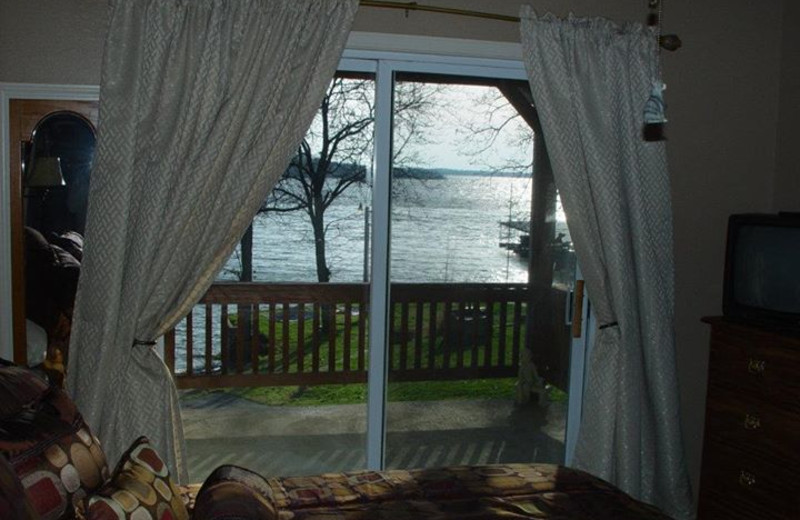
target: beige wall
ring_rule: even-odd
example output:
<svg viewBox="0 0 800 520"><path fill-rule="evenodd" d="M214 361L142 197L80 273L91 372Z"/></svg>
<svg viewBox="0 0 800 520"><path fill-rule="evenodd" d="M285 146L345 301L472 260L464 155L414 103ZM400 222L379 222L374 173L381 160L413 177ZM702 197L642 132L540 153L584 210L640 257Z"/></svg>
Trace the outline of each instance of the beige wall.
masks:
<svg viewBox="0 0 800 520"><path fill-rule="evenodd" d="M696 479L701 455L708 353L707 327L697 321L701 316L720 313L726 222L728 214L746 211L767 211L771 207L777 115L777 87L779 78L780 8L778 2L722 1L669 1L669 30L680 33L686 47L676 54L665 56L667 91L669 107L669 155L673 189L675 233L677 346L686 448L691 470Z"/></svg>
<svg viewBox="0 0 800 520"><path fill-rule="evenodd" d="M738 211L769 211L773 205L797 208L798 164L797 102L798 66L788 55L800 45L789 30L782 39L782 5L780 0L669 0L666 5L666 32L677 32L684 41L684 49L664 56L669 121L667 132L673 186L677 295L677 342L683 423L689 467L695 485L698 481L702 442L708 347L707 328L699 322L701 316L720 313L724 240L727 215ZM105 2L97 0L3 0L0 4L0 81L98 84L105 21ZM518 42L516 24L430 14L361 8L354 30ZM621 20L644 20L646 1L616 0L531 0L541 12L549 9L559 14L598 15ZM488 1L430 0L426 3L517 15L520 0ZM780 175L775 179L779 89L781 110L787 111L780 124ZM797 3L787 0L795 15L786 21L797 19ZM786 200L784 187L793 187L795 195ZM780 78L782 45L784 78Z"/></svg>
<svg viewBox="0 0 800 520"><path fill-rule="evenodd" d="M778 150L774 197L774 210L779 211L789 211L800 212L800 40L796 32L797 24L800 19L800 3L795 0L785 0L784 4L780 94L780 110L778 130Z"/></svg>
<svg viewBox="0 0 800 520"><path fill-rule="evenodd" d="M106 2L101 0L38 0L33 2L22 0L0 0L0 82L75 84L98 85L100 80L100 68L106 24Z"/></svg>

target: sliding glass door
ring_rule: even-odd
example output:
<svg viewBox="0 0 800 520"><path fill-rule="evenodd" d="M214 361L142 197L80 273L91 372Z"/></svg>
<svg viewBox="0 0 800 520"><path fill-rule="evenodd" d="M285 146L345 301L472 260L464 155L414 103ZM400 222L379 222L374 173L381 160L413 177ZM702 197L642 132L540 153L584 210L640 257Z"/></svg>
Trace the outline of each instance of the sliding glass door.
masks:
<svg viewBox="0 0 800 520"><path fill-rule="evenodd" d="M311 129L215 285L167 341L167 360L181 389L191 479L201 480L220 463L240 464L266 475L292 475L351 470L530 461L563 462L569 443L569 425L579 417L582 337L570 320L586 310L573 310L575 259L522 66L518 63L392 55L350 55L342 61Z"/></svg>

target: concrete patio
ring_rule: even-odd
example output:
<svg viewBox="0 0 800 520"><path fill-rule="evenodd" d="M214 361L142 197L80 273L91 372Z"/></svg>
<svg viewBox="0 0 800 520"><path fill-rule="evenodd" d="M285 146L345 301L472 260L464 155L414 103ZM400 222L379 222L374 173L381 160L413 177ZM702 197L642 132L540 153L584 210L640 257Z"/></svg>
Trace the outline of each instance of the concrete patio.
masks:
<svg viewBox="0 0 800 520"><path fill-rule="evenodd" d="M182 400L182 413L188 453L189 481L203 481L213 469L222 464L237 464L266 475L299 475L362 469L365 465L366 404L303 407L268 406L224 393L212 393L202 397ZM387 468L430 467L447 465L513 462L563 462L566 403L517 406L510 400L392 402L388 404Z"/></svg>

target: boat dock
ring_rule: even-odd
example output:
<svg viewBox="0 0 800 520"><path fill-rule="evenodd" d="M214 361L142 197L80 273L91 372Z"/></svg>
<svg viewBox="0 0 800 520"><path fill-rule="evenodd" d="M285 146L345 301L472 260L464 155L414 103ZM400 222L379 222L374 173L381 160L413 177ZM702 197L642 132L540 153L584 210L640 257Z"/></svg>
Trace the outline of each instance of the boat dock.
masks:
<svg viewBox="0 0 800 520"><path fill-rule="evenodd" d="M500 241L499 246L515 253L524 258L528 258L530 247L530 238L529 234L530 224L530 220L509 220L505 221L501 221L500 225L511 230L519 231L521 234L518 236L517 241ZM505 238L511 239L510 231Z"/></svg>

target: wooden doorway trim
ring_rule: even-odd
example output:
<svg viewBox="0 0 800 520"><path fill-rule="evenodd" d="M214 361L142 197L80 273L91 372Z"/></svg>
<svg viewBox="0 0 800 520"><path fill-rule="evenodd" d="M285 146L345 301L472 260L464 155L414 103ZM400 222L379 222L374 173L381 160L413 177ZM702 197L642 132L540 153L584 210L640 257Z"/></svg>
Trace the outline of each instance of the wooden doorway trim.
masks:
<svg viewBox="0 0 800 520"><path fill-rule="evenodd" d="M19 135L21 123L15 123L16 135L12 144L11 107L13 100L48 100L68 109L68 103L74 101L98 101L100 87L75 85L47 85L0 83L0 175L0 357L26 363L24 296L24 281L13 272L21 266L21 256L14 261L16 247L21 254L22 225L21 172L18 167L12 176L12 160L20 161ZM14 301L17 294L22 294L23 300L19 302ZM97 124L97 115L88 119Z"/></svg>

